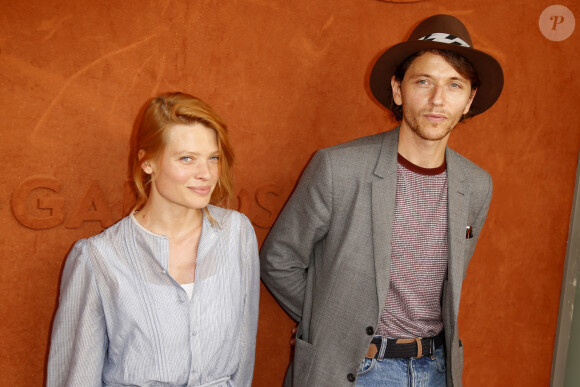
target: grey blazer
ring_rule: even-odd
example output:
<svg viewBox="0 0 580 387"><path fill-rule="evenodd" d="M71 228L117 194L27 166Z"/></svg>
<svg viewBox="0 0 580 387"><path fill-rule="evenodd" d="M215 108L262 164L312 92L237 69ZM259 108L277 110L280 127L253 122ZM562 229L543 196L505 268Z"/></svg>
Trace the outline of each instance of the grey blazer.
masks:
<svg viewBox="0 0 580 387"><path fill-rule="evenodd" d="M395 206L398 129L363 138L318 151L305 170L298 184L264 243L261 252L261 273L262 279L276 299L291 317L299 323L294 358L287 372L285 386L352 386L359 365L368 349L389 289L392 224ZM462 283L488 210L492 193L492 183L489 174L459 154L447 148L449 242L450 250L447 279L443 283L442 309L447 353L447 372L448 386L461 386L463 358L461 343L458 336L457 321ZM468 225L472 227L472 239L465 236Z"/></svg>

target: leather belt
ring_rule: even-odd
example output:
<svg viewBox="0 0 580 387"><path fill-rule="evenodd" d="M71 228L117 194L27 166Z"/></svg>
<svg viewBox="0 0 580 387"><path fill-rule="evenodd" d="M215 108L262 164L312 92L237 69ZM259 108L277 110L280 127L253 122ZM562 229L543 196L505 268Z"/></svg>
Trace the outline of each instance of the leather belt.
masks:
<svg viewBox="0 0 580 387"><path fill-rule="evenodd" d="M401 339L395 339L387 338L387 340L384 358L419 358L423 356L431 356L440 345L444 344L445 338L444 333L442 330L437 336L425 338ZM372 340L366 355L367 358L377 358L382 342L386 338L378 337L374 337Z"/></svg>

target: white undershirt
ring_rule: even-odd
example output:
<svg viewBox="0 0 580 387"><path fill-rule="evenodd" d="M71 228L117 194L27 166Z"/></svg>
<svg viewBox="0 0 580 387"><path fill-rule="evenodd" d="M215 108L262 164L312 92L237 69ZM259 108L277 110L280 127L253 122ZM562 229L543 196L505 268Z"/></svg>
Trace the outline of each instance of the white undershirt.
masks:
<svg viewBox="0 0 580 387"><path fill-rule="evenodd" d="M195 283L189 283L187 284L180 284L182 287L186 292L190 300L191 300L193 294L194 284Z"/></svg>

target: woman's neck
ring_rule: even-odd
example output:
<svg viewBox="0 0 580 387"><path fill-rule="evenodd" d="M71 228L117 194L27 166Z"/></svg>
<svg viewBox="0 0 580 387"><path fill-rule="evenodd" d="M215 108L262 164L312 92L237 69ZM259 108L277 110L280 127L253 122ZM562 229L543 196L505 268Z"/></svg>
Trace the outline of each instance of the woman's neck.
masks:
<svg viewBox="0 0 580 387"><path fill-rule="evenodd" d="M194 231L198 230L201 226L203 221L203 216L202 209L190 209L182 207L166 208L159 208L148 201L143 208L136 213L135 217L142 226L153 233L166 236L175 241L190 237Z"/></svg>

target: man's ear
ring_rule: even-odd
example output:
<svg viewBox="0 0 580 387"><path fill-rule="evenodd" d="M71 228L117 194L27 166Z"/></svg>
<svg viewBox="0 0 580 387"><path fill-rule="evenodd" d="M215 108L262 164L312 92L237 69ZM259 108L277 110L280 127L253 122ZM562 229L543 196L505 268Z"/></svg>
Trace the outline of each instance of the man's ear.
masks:
<svg viewBox="0 0 580 387"><path fill-rule="evenodd" d="M393 75L391 79L391 84L393 96L393 102L397 105L401 106L402 105L401 86L401 82L396 80L395 76Z"/></svg>
<svg viewBox="0 0 580 387"><path fill-rule="evenodd" d="M477 89L473 89L471 92L471 95L463 112L464 115L468 113L477 91Z"/></svg>

